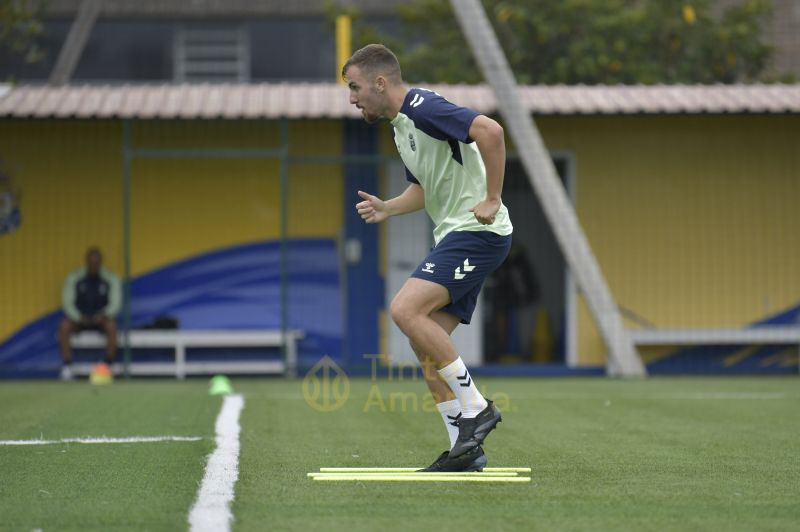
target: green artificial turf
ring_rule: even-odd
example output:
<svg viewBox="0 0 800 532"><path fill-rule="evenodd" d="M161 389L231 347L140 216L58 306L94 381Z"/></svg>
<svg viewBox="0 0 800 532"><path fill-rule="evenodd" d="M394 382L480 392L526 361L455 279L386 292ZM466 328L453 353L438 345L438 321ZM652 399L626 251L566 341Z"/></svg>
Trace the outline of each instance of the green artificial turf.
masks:
<svg viewBox="0 0 800 532"><path fill-rule="evenodd" d="M0 447L0 530L28 531L35 530L182 530L186 528L187 515L203 475L207 456L214 448L214 424L221 402L218 397L208 397L205 382L181 383L166 381L117 383L109 387L93 387L84 381L71 383L35 382L0 382L0 440L60 439L65 438L150 436L201 436L204 440L193 442L127 443L121 444L66 444Z"/></svg>
<svg viewBox="0 0 800 532"><path fill-rule="evenodd" d="M477 379L477 384L504 409L504 421L484 444L490 466L531 466L530 484L334 483L313 482L305 474L323 467L403 467L428 465L448 444L439 414L425 397L423 382L350 379L348 398L341 408L326 412L313 409L306 400L303 380L233 379L233 386L246 400L242 416L240 470L233 510L235 531L280 530L793 530L800 521L800 381L796 377L654 378L640 382L605 379ZM222 400L207 395L207 381L120 381L107 388L93 388L86 383L0 382L0 439L171 435L204 437L196 442L0 447L0 530L186 530L187 516L196 494L208 454L214 450L214 422ZM331 388L305 386L306 393L318 407Z"/></svg>

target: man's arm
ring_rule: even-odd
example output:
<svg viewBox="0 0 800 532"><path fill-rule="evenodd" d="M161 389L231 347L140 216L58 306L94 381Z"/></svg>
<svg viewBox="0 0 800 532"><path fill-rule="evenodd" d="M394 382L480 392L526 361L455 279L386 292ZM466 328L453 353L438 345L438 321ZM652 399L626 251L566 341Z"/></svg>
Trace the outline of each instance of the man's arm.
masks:
<svg viewBox="0 0 800 532"><path fill-rule="evenodd" d="M71 272L66 278L62 291L62 307L65 314L72 322L79 322L82 320L82 316L75 303L76 291L76 287L78 276Z"/></svg>
<svg viewBox="0 0 800 532"><path fill-rule="evenodd" d="M368 223L378 223L392 216L404 214L417 211L424 208L424 191L421 186L415 183L411 183L402 194L390 200L384 201L374 196L362 191L358 192L359 196L364 200L356 205L359 215Z"/></svg>
<svg viewBox="0 0 800 532"><path fill-rule="evenodd" d="M488 226L494 222L495 216L501 205L501 197L504 177L505 163L505 149L503 128L495 121L483 115L479 115L473 121L469 130L469 135L475 142L480 152L486 169L487 189L486 198L471 209L478 221Z"/></svg>

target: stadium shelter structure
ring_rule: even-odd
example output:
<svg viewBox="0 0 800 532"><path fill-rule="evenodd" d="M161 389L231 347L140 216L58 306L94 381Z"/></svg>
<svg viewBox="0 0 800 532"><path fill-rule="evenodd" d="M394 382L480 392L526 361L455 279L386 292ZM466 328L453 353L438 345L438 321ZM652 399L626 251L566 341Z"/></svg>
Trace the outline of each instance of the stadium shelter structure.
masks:
<svg viewBox="0 0 800 532"><path fill-rule="evenodd" d="M365 225L354 211L358 189L389 195L403 188L402 169L388 125L367 126L349 103L345 87L332 83L263 84L20 86L0 89L0 157L5 198L19 217L0 234L0 376L55 374L59 361L55 337L61 285L67 272L79 266L87 245L98 245L105 253L105 265L129 279L123 324L138 331L165 316L177 318L182 330L246 330L297 331L297 363L302 370L326 355L349 371L370 365L370 356L400 349L386 310L393 291L430 245L430 227L422 216L389 226ZM702 371L797 371L797 341L721 346L647 345L647 331L744 329L760 323L796 327L800 313L800 221L795 212L800 192L800 87L781 85L523 87L523 96L557 165L601 269L651 372L685 371L705 355ZM510 141L506 201L510 207L518 241L537 265L545 313L567 371L600 373L606 359L605 346L543 220L535 199L525 185ZM430 86L452 101L493 116L497 104L487 86ZM469 364L483 361L480 326L456 341ZM505 372L548 372L543 365L504 366ZM198 350L194 357L228 357L226 352Z"/></svg>

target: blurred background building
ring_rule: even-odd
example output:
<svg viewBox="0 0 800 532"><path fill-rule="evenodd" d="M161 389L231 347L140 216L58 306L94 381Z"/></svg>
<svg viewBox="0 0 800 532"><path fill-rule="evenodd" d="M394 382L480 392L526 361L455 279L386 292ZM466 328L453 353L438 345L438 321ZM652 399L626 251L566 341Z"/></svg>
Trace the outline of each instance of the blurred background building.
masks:
<svg viewBox="0 0 800 532"><path fill-rule="evenodd" d="M132 1L120 0L50 0L45 2L31 2L44 24L39 43L42 53L41 61L27 64L25 56L6 54L0 57L4 77L25 82L43 82L58 74L61 81L90 82L296 81L329 80L335 75L336 62L332 31L332 14L336 5L355 10L367 25L395 34L400 24L397 16L398 0L349 0L329 3L313 0L282 2L270 0L249 1L199 0ZM763 30L764 41L775 49L768 73L777 77L788 75L800 76L800 6L795 0L771 0L772 8ZM711 0L712 12L720 16L728 7L745 5L753 0ZM55 71L61 53L64 63L74 64L74 68ZM68 42L67 38L73 25L75 37Z"/></svg>
<svg viewBox="0 0 800 532"><path fill-rule="evenodd" d="M0 235L0 374L50 370L58 362L54 336L60 284L90 244L103 248L108 266L129 278L129 325L140 329L165 316L176 318L183 329L290 329L303 331L299 364L308 366L325 354L349 368L369 363L363 356L390 352L398 362L413 363L412 353L384 312L388 301L430 245L430 226L423 213L377 227L364 225L353 210L359 188L391 196L405 182L388 127L366 127L337 81L336 9L318 1L51 1L38 3L42 27L34 57L4 48L0 57L0 78L11 82L0 89L0 191L16 221ZM800 221L794 212L800 193L800 88L796 85L732 85L576 86L530 86L523 91L614 295L632 329L744 327L760 323L795 324L800 316ZM536 288L534 295L514 299L512 317L497 321L499 279L490 282L473 326L458 332L457 345L468 362L539 363L538 371L599 370L606 350L510 143L504 199L511 210L525 270ZM641 347L650 371L792 371L797 365L797 346ZM800 14L797 2L775 0L763 39L776 47L763 79L800 76ZM401 35L400 1L339 2L339 6L357 7L361 23L390 35ZM494 97L485 86L431 85L450 100L490 115L497 112ZM197 351L194 358L228 356ZM714 4L720 12L730 1Z"/></svg>
<svg viewBox="0 0 800 532"><path fill-rule="evenodd" d="M25 57L5 58L4 74L20 81L45 81L50 79L73 25L79 35L67 44L74 50L64 51L74 62L74 69L61 81L86 82L164 82L233 81L242 82L332 80L336 63L331 22L321 1L305 0L287 2L275 1L172 0L166 1L104 1L59 0L39 3L43 26L41 45L43 61L25 65ZM358 7L372 23L389 26L396 24L395 7L398 1L357 1Z"/></svg>

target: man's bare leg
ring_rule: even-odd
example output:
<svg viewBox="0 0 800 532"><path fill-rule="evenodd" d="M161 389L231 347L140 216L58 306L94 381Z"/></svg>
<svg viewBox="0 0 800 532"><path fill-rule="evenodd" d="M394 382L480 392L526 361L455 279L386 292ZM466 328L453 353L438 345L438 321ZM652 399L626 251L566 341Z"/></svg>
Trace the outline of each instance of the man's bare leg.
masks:
<svg viewBox="0 0 800 532"><path fill-rule="evenodd" d="M59 325L59 334L58 332L60 350L64 364L68 364L72 362L72 350L70 344L70 339L71 335L76 328L74 323L67 318L63 318Z"/></svg>
<svg viewBox="0 0 800 532"><path fill-rule="evenodd" d="M459 401L463 415L468 418L477 416L488 404L477 389L463 362L456 351L451 339L450 334L457 324L457 318L439 310L450 302L449 292L445 287L433 282L412 277L408 279L393 300L391 306L392 317L399 327L408 338L421 361L433 361L436 372L447 385ZM427 371L426 380L437 398L450 397L435 380L431 372Z"/></svg>
<svg viewBox="0 0 800 532"><path fill-rule="evenodd" d="M444 424L451 449L458 436L458 420L461 416L461 410L460 405L454 394L446 382L442 379L437 370L435 361L424 353L411 340L411 346L420 362L426 383L433 397ZM445 312L437 311L430 316L434 321L439 324L448 335L452 334L460 321L456 316Z"/></svg>
<svg viewBox="0 0 800 532"><path fill-rule="evenodd" d="M440 369L456 360L458 356L450 337L450 331L446 331L441 324L434 320L433 314L450 302L449 293L445 287L436 283L416 278L409 278L392 301L391 308L392 318L401 330L409 339L416 353L421 353L425 358L433 361L436 369Z"/></svg>
<svg viewBox="0 0 800 532"><path fill-rule="evenodd" d="M482 396L463 362L456 351L449 333L431 317L438 310L450 303L449 292L444 286L426 280L413 278L407 280L392 302L391 311L393 319L423 357L435 361L437 372L455 395L460 406L462 416L459 422L459 436L451 450L450 458L457 457L477 449L488 434L502 418L500 412Z"/></svg>
<svg viewBox="0 0 800 532"><path fill-rule="evenodd" d="M59 346L62 358L62 366L60 376L62 380L72 380L73 377L71 369L71 365L73 357L70 342L70 338L72 334L78 326L68 318L64 317L59 325L58 334Z"/></svg>
<svg viewBox="0 0 800 532"><path fill-rule="evenodd" d="M455 399L455 395L438 373L436 362L433 358L425 354L423 350L410 339L410 343L421 365L426 383L434 399L437 404ZM431 319L435 322L450 336L460 322L459 318L446 312L437 311L431 314Z"/></svg>
<svg viewBox="0 0 800 532"><path fill-rule="evenodd" d="M442 378L437 370L436 363L433 358L426 354L411 339L411 344L420 362L427 385L437 405L437 409L441 415L449 440L449 449L443 453L429 466L421 471L430 472L463 471L481 471L487 462L486 456L480 448L471 453L461 455L461 457L453 460L449 460L450 450L455 444L459 434L458 422L462 415L459 401L449 386ZM429 316L450 336L460 322L459 318L447 312L435 311Z"/></svg>

